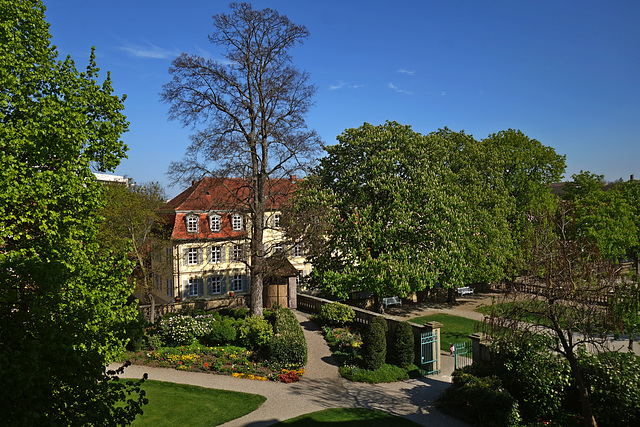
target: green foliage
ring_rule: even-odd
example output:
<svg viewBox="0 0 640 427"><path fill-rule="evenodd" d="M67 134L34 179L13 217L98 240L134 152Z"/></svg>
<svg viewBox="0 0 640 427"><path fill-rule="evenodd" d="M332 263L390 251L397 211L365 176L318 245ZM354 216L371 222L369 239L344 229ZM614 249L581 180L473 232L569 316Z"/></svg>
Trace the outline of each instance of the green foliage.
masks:
<svg viewBox="0 0 640 427"><path fill-rule="evenodd" d="M329 147L317 171L294 202L289 221L296 233L310 237L310 257L314 265L310 284L345 298L353 291L370 291L380 298L391 295L404 296L413 291L427 289L438 283L454 286L503 278L513 251L507 217L511 213L512 204L503 185L490 179L498 174L491 168L496 162L486 162L477 142L470 136L445 129L425 136L395 122L388 122L377 127L366 123L358 128L345 130L338 138L338 144ZM327 238L316 237L321 230Z"/></svg>
<svg viewBox="0 0 640 427"><path fill-rule="evenodd" d="M496 375L501 379L504 386L519 403L519 408L524 419L533 420L540 418L557 418L563 411L563 404L567 394L571 379L570 369L567 361L549 352L542 337L525 336L527 338L506 340L495 342L492 346L492 362Z"/></svg>
<svg viewBox="0 0 640 427"><path fill-rule="evenodd" d="M589 390L591 404L599 426L640 425L640 362L635 354L612 352L592 355L582 351L578 359L584 380ZM578 402L573 403L577 406Z"/></svg>
<svg viewBox="0 0 640 427"><path fill-rule="evenodd" d="M243 345L253 350L258 350L267 347L273 336L273 326L261 316L251 316L246 318L244 324L239 328L240 336L240 340Z"/></svg>
<svg viewBox="0 0 640 427"><path fill-rule="evenodd" d="M352 307L336 302L323 305L319 314L319 320L324 324L335 326L343 326L347 323L351 322L355 317L355 312Z"/></svg>
<svg viewBox="0 0 640 427"><path fill-rule="evenodd" d="M406 370L395 365L383 364L375 370L364 369L351 365L345 365L340 367L340 373L342 377L348 380L356 382L362 382L374 384L381 383L387 383L401 381L408 379L409 376Z"/></svg>
<svg viewBox="0 0 640 427"><path fill-rule="evenodd" d="M144 347L145 343L145 329L149 325L141 309L138 313L137 317L129 322L126 328L129 339L127 345L127 350L135 351L139 351Z"/></svg>
<svg viewBox="0 0 640 427"><path fill-rule="evenodd" d="M279 308L275 310L274 330L274 334L269 344L269 357L271 361L278 363L304 365L307 361L307 346L303 331L294 313L289 308Z"/></svg>
<svg viewBox="0 0 640 427"><path fill-rule="evenodd" d="M393 349L394 352L393 357L398 366L406 368L414 362L415 358L415 350L413 330L411 326L408 322L402 322L398 324L395 334Z"/></svg>
<svg viewBox="0 0 640 427"><path fill-rule="evenodd" d="M452 374L453 385L446 389L438 400L438 405L444 408L449 412L454 412L460 417L481 426L507 426L518 425L519 418L517 401L503 387L499 378L495 376L489 376L479 377L469 373L469 367L457 370Z"/></svg>
<svg viewBox="0 0 640 427"><path fill-rule="evenodd" d="M217 321L213 324L209 333L204 335L201 340L204 344L208 346L229 344L235 341L237 334L233 320L226 318L223 320Z"/></svg>
<svg viewBox="0 0 640 427"><path fill-rule="evenodd" d="M42 2L37 0L0 0L0 248L0 331L0 375L2 379L0 425L105 425L126 424L139 414L145 399L135 382L117 382L104 366L123 353L128 337L128 326L137 316L137 307L126 302L133 291L126 278L132 267L123 253L102 253L96 234L103 205L103 189L90 170L113 171L128 150L119 137L128 127L123 111L123 98L113 95L110 77L101 82L92 51L85 71L79 73L71 59L58 60L56 49L50 46L50 36ZM124 407L116 407L116 401L130 393Z"/></svg>
<svg viewBox="0 0 640 427"><path fill-rule="evenodd" d="M385 363L387 346L386 341L386 322L384 318L380 316L376 316L370 320L370 321L363 336L362 357L363 367L369 370L377 370Z"/></svg>

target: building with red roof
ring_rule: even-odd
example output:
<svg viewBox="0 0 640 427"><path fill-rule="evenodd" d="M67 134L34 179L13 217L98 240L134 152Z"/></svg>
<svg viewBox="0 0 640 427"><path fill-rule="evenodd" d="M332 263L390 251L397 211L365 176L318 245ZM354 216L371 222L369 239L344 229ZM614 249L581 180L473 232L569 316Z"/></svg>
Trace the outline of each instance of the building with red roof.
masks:
<svg viewBox="0 0 640 427"><path fill-rule="evenodd" d="M247 180L236 178L217 178L209 177L192 183L190 187L168 202L163 208L171 234L172 245L170 249L172 262L171 277L160 281L163 293L181 301L203 301L207 308L228 305L247 305L250 294L250 265L249 240L251 231L252 191ZM264 235L263 239L268 265L273 265L273 277L265 285L265 308L275 303L287 306L295 306L296 283L300 276L308 273L311 267L306 261L302 247L287 244L280 223L280 208L288 201L296 187L297 178L293 176L289 179L273 179L268 181Z"/></svg>

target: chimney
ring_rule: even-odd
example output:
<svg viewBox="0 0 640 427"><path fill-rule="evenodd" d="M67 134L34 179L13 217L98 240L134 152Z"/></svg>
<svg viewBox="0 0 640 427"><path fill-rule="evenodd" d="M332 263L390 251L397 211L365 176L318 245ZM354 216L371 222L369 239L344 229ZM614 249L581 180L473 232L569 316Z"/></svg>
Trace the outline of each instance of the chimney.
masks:
<svg viewBox="0 0 640 427"><path fill-rule="evenodd" d="M634 176L632 173L630 176L630 181L634 181Z"/></svg>

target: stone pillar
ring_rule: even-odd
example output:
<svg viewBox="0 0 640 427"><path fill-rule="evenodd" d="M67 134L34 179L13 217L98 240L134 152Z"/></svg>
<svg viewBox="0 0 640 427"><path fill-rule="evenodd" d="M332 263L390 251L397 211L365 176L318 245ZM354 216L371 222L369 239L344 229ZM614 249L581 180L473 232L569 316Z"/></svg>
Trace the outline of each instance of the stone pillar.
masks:
<svg viewBox="0 0 640 427"><path fill-rule="evenodd" d="M488 348L489 341L484 333L480 332L476 332L468 337L472 340L473 358L473 362L488 362L490 359L489 346Z"/></svg>

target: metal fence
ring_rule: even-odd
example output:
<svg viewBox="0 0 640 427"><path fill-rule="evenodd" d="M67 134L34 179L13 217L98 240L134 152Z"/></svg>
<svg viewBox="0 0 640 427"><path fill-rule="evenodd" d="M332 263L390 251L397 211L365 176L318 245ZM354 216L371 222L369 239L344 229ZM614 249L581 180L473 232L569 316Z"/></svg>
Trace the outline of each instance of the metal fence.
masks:
<svg viewBox="0 0 640 427"><path fill-rule="evenodd" d="M454 370L456 370L469 365L473 363L473 349L471 341L467 341L461 342L453 344Z"/></svg>

